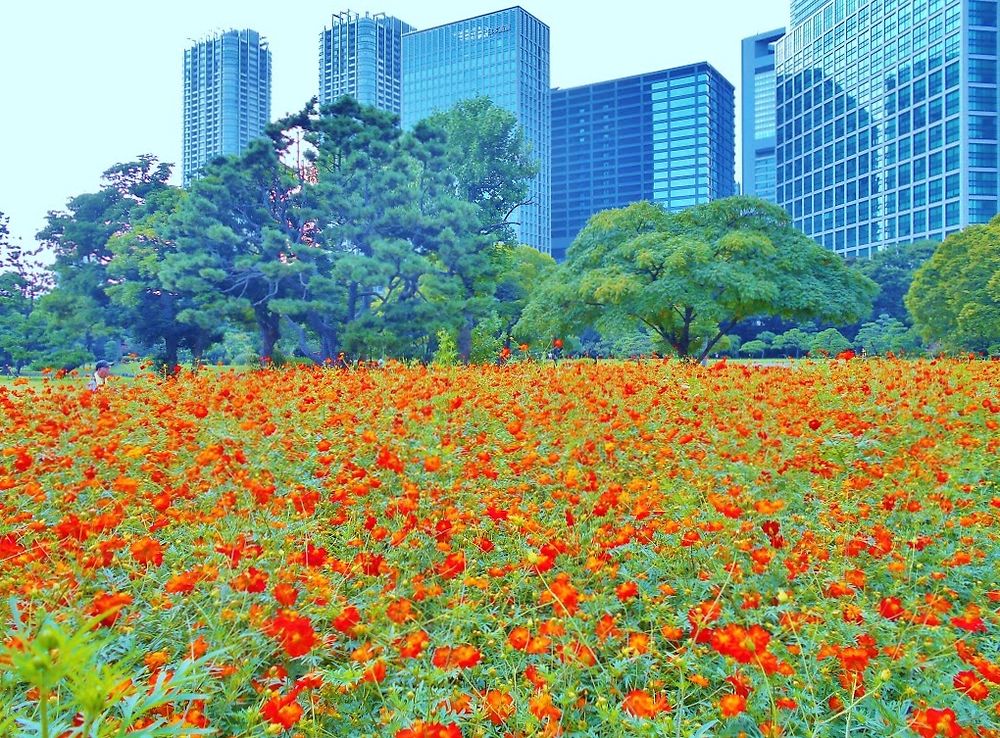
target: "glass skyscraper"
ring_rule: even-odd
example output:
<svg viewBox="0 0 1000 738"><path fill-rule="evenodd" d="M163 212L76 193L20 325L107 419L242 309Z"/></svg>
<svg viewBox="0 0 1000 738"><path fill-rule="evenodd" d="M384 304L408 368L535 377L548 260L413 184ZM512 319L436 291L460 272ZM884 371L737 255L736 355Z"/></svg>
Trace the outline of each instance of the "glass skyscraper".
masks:
<svg viewBox="0 0 1000 738"><path fill-rule="evenodd" d="M552 91L552 255L561 261L569 245L593 214L605 209L622 207L641 200L652 200L673 211L735 194L735 109L733 85L707 62L625 78Z"/></svg>
<svg viewBox="0 0 1000 738"><path fill-rule="evenodd" d="M827 247L846 256L866 256L881 246L941 238L970 224L987 222L998 210L998 10L996 0L829 0L787 34L776 46L777 201L790 213L796 226Z"/></svg>
<svg viewBox="0 0 1000 738"><path fill-rule="evenodd" d="M786 33L783 28L744 39L742 43L742 174L743 194L752 195L776 203L775 182L776 173L775 148L775 84L774 51L775 43Z"/></svg>
<svg viewBox="0 0 1000 738"><path fill-rule="evenodd" d="M402 126L408 129L435 112L446 111L460 101L481 96L488 96L494 104L513 113L522 128L539 170L529 187L530 203L518 209L512 216L518 240L547 254L550 250L550 60L549 27L521 8L515 7L477 17L403 35L403 91Z"/></svg>
<svg viewBox="0 0 1000 738"><path fill-rule="evenodd" d="M790 9L790 23L793 27L801 23L827 2L827 0L791 0Z"/></svg>
<svg viewBox="0 0 1000 738"><path fill-rule="evenodd" d="M321 104L328 104L346 95L352 96L362 104L379 108L399 115L401 111L402 35L412 30L410 25L396 18L380 13L373 16L348 11L332 15L331 28L324 29L320 36L319 63L319 100Z"/></svg>
<svg viewBox="0 0 1000 738"><path fill-rule="evenodd" d="M214 157L239 153L253 139L262 135L270 120L271 106L271 56L266 40L252 29L226 31L203 40L184 51L183 146L182 160L183 182L186 187L202 166Z"/></svg>

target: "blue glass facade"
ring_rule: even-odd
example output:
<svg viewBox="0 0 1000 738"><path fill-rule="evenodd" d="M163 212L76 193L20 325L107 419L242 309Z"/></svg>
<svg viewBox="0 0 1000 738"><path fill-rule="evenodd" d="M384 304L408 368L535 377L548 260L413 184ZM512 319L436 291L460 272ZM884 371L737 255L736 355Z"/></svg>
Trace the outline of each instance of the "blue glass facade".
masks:
<svg viewBox="0 0 1000 738"><path fill-rule="evenodd" d="M266 40L252 29L226 31L204 40L184 51L183 147L182 156L183 183L187 186L203 165L216 156L239 153L252 140L260 136L270 121L271 95L271 56Z"/></svg>
<svg viewBox="0 0 1000 738"><path fill-rule="evenodd" d="M997 0L829 0L776 45L777 201L792 215L795 225L830 249L847 256L866 256L879 247L942 237L970 224L986 222L998 210L998 89L997 85L998 17Z"/></svg>
<svg viewBox="0 0 1000 738"><path fill-rule="evenodd" d="M786 30L782 28L745 39L742 43L742 100L741 104L742 142L742 190L744 194L755 196L776 203L775 115L775 82L774 51L775 43L784 36Z"/></svg>
<svg viewBox="0 0 1000 738"><path fill-rule="evenodd" d="M800 24L825 4L829 0L791 0L790 7L790 23L793 27Z"/></svg>
<svg viewBox="0 0 1000 738"><path fill-rule="evenodd" d="M706 62L583 86L552 90L552 255L561 261L566 249L593 214L605 209L622 207L641 200L652 200L674 211L734 194L735 140L734 86Z"/></svg>
<svg viewBox="0 0 1000 738"><path fill-rule="evenodd" d="M331 26L320 33L319 64L319 102L326 105L348 94L363 104L392 112L399 116L401 109L402 51L402 35L414 29L410 25L396 18L382 14L363 16L348 11L333 15Z"/></svg>
<svg viewBox="0 0 1000 738"><path fill-rule="evenodd" d="M485 15L429 29L408 33L403 36L403 91L402 126L408 129L433 113L447 110L462 100L485 96L515 115L539 165L539 172L530 184L531 203L518 209L512 216L519 241L546 253L550 251L551 206L550 201L550 102L549 27L518 6Z"/></svg>

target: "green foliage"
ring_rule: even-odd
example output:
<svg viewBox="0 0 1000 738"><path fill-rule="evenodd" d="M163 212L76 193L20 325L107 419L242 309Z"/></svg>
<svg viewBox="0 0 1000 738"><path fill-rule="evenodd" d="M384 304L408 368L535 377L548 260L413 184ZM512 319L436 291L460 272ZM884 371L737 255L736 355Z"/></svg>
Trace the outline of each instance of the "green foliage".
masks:
<svg viewBox="0 0 1000 738"><path fill-rule="evenodd" d="M757 354L762 358L768 347L765 342L757 339L754 339L741 345L739 349L739 353L747 355L752 355Z"/></svg>
<svg viewBox="0 0 1000 738"><path fill-rule="evenodd" d="M513 233L509 223L517 208L528 200L528 183L537 171L537 163L532 159L529 146L515 116L492 102L488 97L482 96L457 103L451 110L432 115L426 123L445 131L449 172L454 178L457 194L465 200L476 205L481 212L481 228L499 241L512 241Z"/></svg>
<svg viewBox="0 0 1000 738"><path fill-rule="evenodd" d="M855 337L854 345L859 349L863 349L867 354L876 355L884 355L891 352L896 355L907 354L911 355L919 351L921 344L919 336L914 329L883 312L876 321L867 322L860 328Z"/></svg>
<svg viewBox="0 0 1000 738"><path fill-rule="evenodd" d="M114 613L104 613L90 620L78 623L62 623L47 615L39 622L28 621L12 602L14 628L0 649L0 704L6 708L0 716L0 734L21 737L54 738L58 736L78 736L82 738L153 738L157 736L202 735L216 732L210 728L199 728L171 722L159 713L166 706L179 706L208 698L211 681L206 658L182 661L171 672L161 671L148 688L131 685L144 670L140 649L132 648L123 652L110 637L103 637L97 628L101 617ZM29 691L37 691L37 699L24 699Z"/></svg>
<svg viewBox="0 0 1000 738"><path fill-rule="evenodd" d="M451 366L456 365L459 361L459 356L457 348L457 344L453 335L445 329L440 329L437 334L437 347L433 357L433 364L440 366Z"/></svg>
<svg viewBox="0 0 1000 738"><path fill-rule="evenodd" d="M810 350L813 340L814 334L803 330L799 328L793 328L773 338L771 344L774 349L788 353L792 351L797 359L802 352Z"/></svg>
<svg viewBox="0 0 1000 738"><path fill-rule="evenodd" d="M936 345L948 351L988 351L1000 342L1000 217L995 217L989 224L970 227L947 238L917 271L905 299L916 329L928 344Z"/></svg>
<svg viewBox="0 0 1000 738"><path fill-rule="evenodd" d="M879 287L879 292L874 301L872 315L878 316L886 314L909 327L911 319L903 301L917 269L931 257L938 245L937 241L921 241L912 244L889 247L878 252L869 259L859 260L853 263L863 274L873 280Z"/></svg>
<svg viewBox="0 0 1000 738"><path fill-rule="evenodd" d="M852 344L840 331L835 328L829 328L816 334L813 338L810 345L810 354L816 356L835 356L840 353L848 350L852 348Z"/></svg>
<svg viewBox="0 0 1000 738"><path fill-rule="evenodd" d="M674 215L651 203L637 203L626 208L596 213L568 250L567 258L538 289L516 329L527 334L558 335L592 325L603 333L638 325L646 326L662 345L671 347L679 356L705 358L733 327L754 316L775 315L788 319L848 323L868 313L877 285L793 228L783 210L756 198L736 197L715 201Z"/></svg>

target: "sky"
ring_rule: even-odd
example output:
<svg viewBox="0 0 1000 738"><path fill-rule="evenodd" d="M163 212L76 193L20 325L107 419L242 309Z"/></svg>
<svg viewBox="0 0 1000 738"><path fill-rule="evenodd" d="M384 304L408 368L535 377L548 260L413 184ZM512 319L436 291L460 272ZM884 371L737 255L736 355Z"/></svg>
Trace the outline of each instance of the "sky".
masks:
<svg viewBox="0 0 1000 738"><path fill-rule="evenodd" d="M512 6L514 0L365 0L332 4L311 0L296 3L265 0L0 0L0 211L9 217L12 236L30 244L49 210L62 210L72 196L99 189L103 170L147 152L175 165L172 183L180 184L183 51L197 40L218 30L253 27L268 39L272 57L272 120L299 109L318 89L318 37L335 12L346 10L394 15L416 27L427 28ZM740 39L787 25L789 0L618 0L593 4L572 0L523 0L520 5L551 27L551 86L570 87L707 60L737 87L737 142L739 141Z"/></svg>

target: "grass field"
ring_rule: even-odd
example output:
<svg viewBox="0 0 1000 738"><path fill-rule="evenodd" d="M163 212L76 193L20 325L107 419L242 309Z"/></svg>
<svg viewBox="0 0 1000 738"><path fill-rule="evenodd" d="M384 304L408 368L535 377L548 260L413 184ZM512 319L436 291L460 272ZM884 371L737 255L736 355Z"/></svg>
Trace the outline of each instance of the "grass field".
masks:
<svg viewBox="0 0 1000 738"><path fill-rule="evenodd" d="M188 372L177 379L120 378L98 393L84 391L85 380L0 384L0 599L11 602L0 660L0 735L151 735L426 736L1000 736L1000 363L948 361L802 361L789 368L750 361L701 366L667 362L572 362L469 368L389 368L382 371L285 370Z"/></svg>

